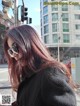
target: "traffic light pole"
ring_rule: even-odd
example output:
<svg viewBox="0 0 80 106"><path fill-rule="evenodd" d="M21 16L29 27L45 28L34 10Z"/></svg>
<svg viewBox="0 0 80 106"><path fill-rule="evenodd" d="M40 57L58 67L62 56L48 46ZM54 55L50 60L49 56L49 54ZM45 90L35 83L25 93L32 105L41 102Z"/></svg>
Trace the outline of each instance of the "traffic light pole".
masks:
<svg viewBox="0 0 80 106"><path fill-rule="evenodd" d="M19 21L18 21L19 19L18 14L19 16L18 12L19 14L19 9L18 11L19 7L23 6L21 5L20 4L17 8L17 26L19 25Z"/></svg>
<svg viewBox="0 0 80 106"><path fill-rule="evenodd" d="M15 22L15 26L19 25L18 24L18 0L14 0L14 14Z"/></svg>
<svg viewBox="0 0 80 106"><path fill-rule="evenodd" d="M28 7L27 9L24 5L24 1L22 0L22 5L20 5L18 7L18 0L14 0L14 14L15 22L14 22L16 27L17 25L18 27L19 22L18 24L18 10L20 6L21 6L21 20L23 23L26 19L27 24L26 22L27 25L29 23L29 24L32 23L32 18L30 18L26 15L28 15ZM28 21L29 21L30 22L28 22Z"/></svg>
<svg viewBox="0 0 80 106"><path fill-rule="evenodd" d="M22 3L24 7L24 1L22 0Z"/></svg>

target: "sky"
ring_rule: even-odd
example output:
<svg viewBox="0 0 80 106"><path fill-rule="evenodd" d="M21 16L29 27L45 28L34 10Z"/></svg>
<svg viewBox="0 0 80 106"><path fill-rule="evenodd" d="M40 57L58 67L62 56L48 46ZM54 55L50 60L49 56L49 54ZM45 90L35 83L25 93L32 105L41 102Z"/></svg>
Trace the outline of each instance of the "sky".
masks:
<svg viewBox="0 0 80 106"><path fill-rule="evenodd" d="M26 8L27 6L28 10L28 17L31 17L32 19L32 25L36 26L39 25L40 25L40 0L24 0L24 4ZM13 16L13 14L12 9L9 9L9 15L12 16ZM0 0L0 9L2 12L2 0ZM18 0L18 5L22 5L22 0ZM19 14L18 12L19 16L20 19L20 15L21 13L20 12L21 8L17 9L19 10Z"/></svg>
<svg viewBox="0 0 80 106"><path fill-rule="evenodd" d="M24 0L24 5L25 5L25 7L28 7L28 16L32 18L32 23L33 25L40 25L40 0ZM22 0L18 0L19 2L18 2L19 5L22 4ZM20 3L19 3L20 2Z"/></svg>

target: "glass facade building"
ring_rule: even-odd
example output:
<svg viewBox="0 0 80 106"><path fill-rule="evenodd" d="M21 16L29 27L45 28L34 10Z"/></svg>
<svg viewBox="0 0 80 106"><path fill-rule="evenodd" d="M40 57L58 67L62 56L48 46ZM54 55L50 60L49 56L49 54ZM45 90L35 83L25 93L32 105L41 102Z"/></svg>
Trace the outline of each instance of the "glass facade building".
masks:
<svg viewBox="0 0 80 106"><path fill-rule="evenodd" d="M40 12L41 16L40 14L41 30L41 36L43 40L47 47L52 48L56 48L57 51L58 45L59 43L60 48L62 48L66 50L65 48L77 48L79 49L80 45L80 5L67 5L66 3L70 2L69 1L73 2L73 0L40 0ZM59 4L55 4L55 2L62 2L66 4L63 5ZM74 2L79 2L79 0L74 0ZM49 3L54 2L54 4L52 5ZM44 4L44 2L47 2L47 5ZM75 49L71 49L73 50Z"/></svg>

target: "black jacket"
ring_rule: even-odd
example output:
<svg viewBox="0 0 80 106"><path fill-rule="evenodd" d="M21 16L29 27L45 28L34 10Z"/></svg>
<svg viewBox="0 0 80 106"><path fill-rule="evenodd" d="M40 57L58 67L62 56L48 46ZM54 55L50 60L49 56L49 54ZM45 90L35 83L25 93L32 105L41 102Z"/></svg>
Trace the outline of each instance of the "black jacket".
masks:
<svg viewBox="0 0 80 106"><path fill-rule="evenodd" d="M68 80L68 79L59 69L53 68L47 68L33 75L29 78L26 77L20 84L19 87L17 95L17 102L18 106L76 106L76 98L73 91L67 82Z"/></svg>

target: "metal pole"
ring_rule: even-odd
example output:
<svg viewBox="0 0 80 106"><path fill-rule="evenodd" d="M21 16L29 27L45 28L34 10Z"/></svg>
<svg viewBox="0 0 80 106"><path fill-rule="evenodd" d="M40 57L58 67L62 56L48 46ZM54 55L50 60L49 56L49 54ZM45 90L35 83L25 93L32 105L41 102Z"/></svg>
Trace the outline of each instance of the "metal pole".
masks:
<svg viewBox="0 0 80 106"><path fill-rule="evenodd" d="M14 14L15 22L15 26L17 26L18 20L18 8L17 10L18 4L18 0L14 0Z"/></svg>
<svg viewBox="0 0 80 106"><path fill-rule="evenodd" d="M60 30L59 28L60 26L60 19L62 18L62 14L61 13L59 20L58 21L58 25L57 23L58 27L57 25L58 33L58 62L60 62L60 32L59 34Z"/></svg>
<svg viewBox="0 0 80 106"><path fill-rule="evenodd" d="M58 33L58 62L60 62L60 46L59 48L60 38Z"/></svg>
<svg viewBox="0 0 80 106"><path fill-rule="evenodd" d="M24 7L24 0L22 0L22 3Z"/></svg>
<svg viewBox="0 0 80 106"><path fill-rule="evenodd" d="M19 7L23 5L18 5L17 10L17 27L19 24L19 20L18 22L19 18L18 16L19 14L18 15L19 11Z"/></svg>
<svg viewBox="0 0 80 106"><path fill-rule="evenodd" d="M58 31L58 62L60 62L60 36L61 38L60 33L60 19L62 18L62 14L60 14L60 18L58 20L58 27L57 25L58 29L57 27ZM58 0L60 1L62 0Z"/></svg>
<svg viewBox="0 0 80 106"><path fill-rule="evenodd" d="M58 55L57 58L59 63L60 59L60 57L59 52L60 54L59 49L59 19L57 24L58 34L58 42L57 49L58 53L57 51Z"/></svg>

